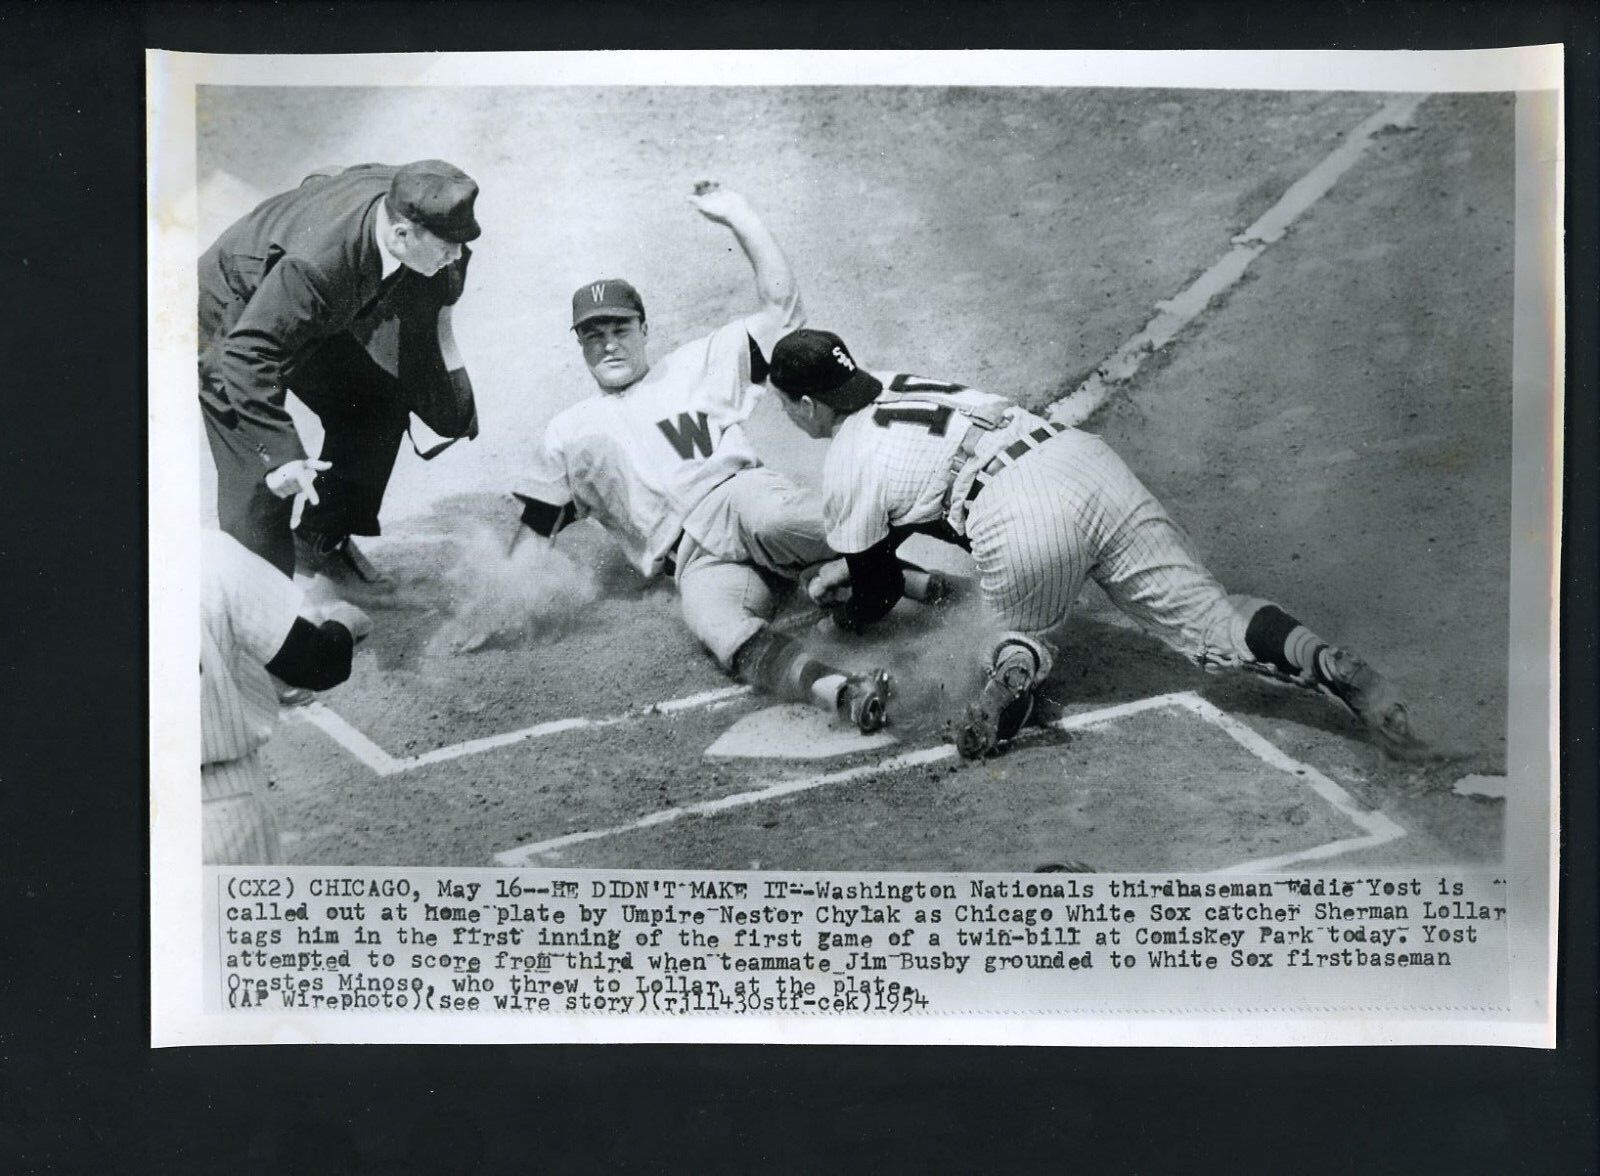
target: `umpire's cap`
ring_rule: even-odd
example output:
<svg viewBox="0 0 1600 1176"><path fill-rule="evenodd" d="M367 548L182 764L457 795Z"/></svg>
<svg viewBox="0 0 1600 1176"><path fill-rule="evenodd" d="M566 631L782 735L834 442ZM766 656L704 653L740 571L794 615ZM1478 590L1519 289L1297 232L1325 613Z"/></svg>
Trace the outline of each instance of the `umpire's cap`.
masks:
<svg viewBox="0 0 1600 1176"><path fill-rule="evenodd" d="M841 338L832 332L801 328L782 338L773 349L768 377L773 385L792 399L808 396L839 413L855 412L873 401L883 391L881 382L858 366Z"/></svg>
<svg viewBox="0 0 1600 1176"><path fill-rule="evenodd" d="M462 170L447 162L439 160L423 160L399 166L392 179L388 200L392 211L449 242L464 243L478 239L482 230L475 218L474 205L479 190L477 184Z"/></svg>

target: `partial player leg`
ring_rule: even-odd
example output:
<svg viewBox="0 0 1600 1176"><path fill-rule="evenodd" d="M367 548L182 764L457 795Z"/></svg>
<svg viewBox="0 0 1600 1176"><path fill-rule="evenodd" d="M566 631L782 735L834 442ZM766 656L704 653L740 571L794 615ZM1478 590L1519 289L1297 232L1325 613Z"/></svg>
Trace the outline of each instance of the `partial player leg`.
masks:
<svg viewBox="0 0 1600 1176"><path fill-rule="evenodd" d="M893 684L886 673L876 670L853 676L811 656L796 640L775 632L767 625L774 613L781 579L762 569L721 559L689 539L679 550L678 583L684 617L690 629L733 677L761 692L783 699L808 703L833 716L843 717L864 731L876 730L887 722L886 706Z"/></svg>
<svg viewBox="0 0 1600 1176"><path fill-rule="evenodd" d="M1036 689L1049 675L1053 662L1053 648L1042 640L1015 632L1005 634L997 643L991 657L991 667L978 698L968 706L955 731L955 740L959 754L966 759L982 758L1016 736L1032 714Z"/></svg>
<svg viewBox="0 0 1600 1176"><path fill-rule="evenodd" d="M852 676L810 655L796 640L765 626L735 653L732 669L734 677L761 692L792 701L804 702L854 725L864 733L875 732L887 723L887 704L893 693L893 681L885 670L876 669Z"/></svg>
<svg viewBox="0 0 1600 1176"><path fill-rule="evenodd" d="M980 758L1014 737L1031 715L1036 690L1050 674L1058 653L1047 636L1067 619L1094 561L1090 488L1069 476L1078 435L1066 434L999 475L980 495L968 516L967 531L984 599L998 623L1008 629L988 652L986 682L953 731L959 753L966 758Z"/></svg>
<svg viewBox="0 0 1600 1176"><path fill-rule="evenodd" d="M1115 465L1107 467L1106 492L1115 521L1095 576L1115 604L1174 648L1206 668L1246 668L1280 677L1327 694L1348 708L1390 753L1414 756L1426 747L1412 732L1407 709L1391 686L1365 662L1323 640L1277 606L1264 601L1229 595L1201 562L1188 537L1142 484L1107 450Z"/></svg>
<svg viewBox="0 0 1600 1176"><path fill-rule="evenodd" d="M202 850L204 865L268 865L284 863L277 820L270 801L266 772L258 752L252 752L243 759L204 765L201 772L202 794Z"/></svg>
<svg viewBox="0 0 1600 1176"><path fill-rule="evenodd" d="M396 380L377 364L354 338L340 337L331 340L294 374L292 386L297 396L318 416L325 433L319 456L331 466L318 480L319 502L306 507L297 535L297 560L302 571L324 575L341 587L365 593L390 589L392 584L353 542L351 536L380 534L379 513L409 417Z"/></svg>
<svg viewBox="0 0 1600 1176"><path fill-rule="evenodd" d="M724 550L725 556L740 555L757 565L792 580L804 570L837 558L825 537L821 497L817 492L798 486L777 472L762 466L740 472L713 493L685 526L709 545ZM714 536L724 534L730 546L721 547Z"/></svg>
<svg viewBox="0 0 1600 1176"><path fill-rule="evenodd" d="M1363 723L1378 744L1391 754L1409 759L1427 753L1427 743L1414 732L1407 707L1396 688L1359 656L1330 644L1273 603L1235 595L1228 600L1233 616L1218 627L1211 640L1214 645L1227 651L1229 663L1279 676L1332 697ZM1239 656L1237 632L1242 628L1243 657Z"/></svg>

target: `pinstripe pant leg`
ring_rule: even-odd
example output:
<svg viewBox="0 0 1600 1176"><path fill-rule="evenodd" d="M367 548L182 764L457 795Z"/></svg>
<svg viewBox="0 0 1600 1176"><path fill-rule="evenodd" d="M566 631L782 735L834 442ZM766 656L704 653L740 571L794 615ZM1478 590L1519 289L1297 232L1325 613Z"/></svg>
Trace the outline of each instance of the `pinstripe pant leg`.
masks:
<svg viewBox="0 0 1600 1176"><path fill-rule="evenodd" d="M1094 576L1120 610L1136 620L1178 652L1202 664L1234 663L1250 659L1243 642L1244 621L1224 588L1205 567L1188 535L1111 449L1098 442L1102 451L1104 536L1100 544L1100 564Z"/></svg>
<svg viewBox="0 0 1600 1176"><path fill-rule="evenodd" d="M206 865L249 865L280 864L284 862L276 816L270 802L266 772L257 750L241 759L202 766L202 818L203 860Z"/></svg>
<svg viewBox="0 0 1600 1176"><path fill-rule="evenodd" d="M983 595L999 625L1050 645L1045 636L1065 621L1095 561L1094 543L1080 486L1062 477L1052 463L1034 461L1042 451L1000 473L980 495L968 515L967 531Z"/></svg>

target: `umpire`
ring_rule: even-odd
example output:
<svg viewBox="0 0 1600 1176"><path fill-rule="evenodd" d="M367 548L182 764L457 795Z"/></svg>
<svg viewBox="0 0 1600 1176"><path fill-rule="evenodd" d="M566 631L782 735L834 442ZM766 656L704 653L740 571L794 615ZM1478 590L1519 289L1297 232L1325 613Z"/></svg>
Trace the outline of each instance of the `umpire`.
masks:
<svg viewBox="0 0 1600 1176"><path fill-rule="evenodd" d="M379 534L378 511L412 412L447 441L417 453L430 459L453 440L478 434L472 388L449 335L449 309L460 297L471 252L465 246L481 234L473 209L479 187L465 172L441 160L394 165L369 164L309 176L295 189L268 199L225 231L199 259L199 396L218 479L218 517L222 529L287 574L320 572L343 584L382 587L385 581L349 537ZM284 404L289 389L318 417L326 434L318 459L309 459Z"/></svg>

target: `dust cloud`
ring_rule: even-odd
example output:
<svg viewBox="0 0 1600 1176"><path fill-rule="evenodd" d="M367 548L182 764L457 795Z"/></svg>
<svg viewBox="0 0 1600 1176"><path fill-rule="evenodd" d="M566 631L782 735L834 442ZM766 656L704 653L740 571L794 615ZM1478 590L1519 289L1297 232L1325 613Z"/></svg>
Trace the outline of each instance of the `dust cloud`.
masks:
<svg viewBox="0 0 1600 1176"><path fill-rule="evenodd" d="M456 562L445 575L455 610L430 643L430 652L438 655L552 642L577 627L600 591L595 571L549 543L529 538L508 554L505 536L483 524L462 537Z"/></svg>

